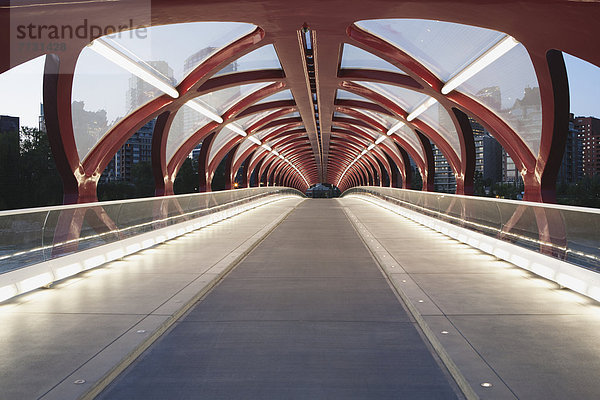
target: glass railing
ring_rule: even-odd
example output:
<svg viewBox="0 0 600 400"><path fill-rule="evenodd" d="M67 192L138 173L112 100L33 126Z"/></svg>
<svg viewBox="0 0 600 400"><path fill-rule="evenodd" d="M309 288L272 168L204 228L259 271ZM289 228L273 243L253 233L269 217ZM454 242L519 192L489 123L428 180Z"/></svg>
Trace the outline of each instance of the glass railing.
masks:
<svg viewBox="0 0 600 400"><path fill-rule="evenodd" d="M600 273L600 209L567 206L459 195L379 187L356 187L346 191L343 195L356 194L374 196L411 210L521 246Z"/></svg>
<svg viewBox="0 0 600 400"><path fill-rule="evenodd" d="M186 221L209 215L271 196L280 195L304 195L295 189L280 187L261 187L244 189L171 196L38 208L4 211L0 212L0 274L70 254L79 251L110 243Z"/></svg>

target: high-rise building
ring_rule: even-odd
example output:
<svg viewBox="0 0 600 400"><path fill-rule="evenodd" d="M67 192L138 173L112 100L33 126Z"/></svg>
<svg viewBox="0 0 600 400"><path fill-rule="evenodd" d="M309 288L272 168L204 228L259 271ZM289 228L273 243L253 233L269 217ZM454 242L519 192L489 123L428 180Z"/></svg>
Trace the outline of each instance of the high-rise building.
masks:
<svg viewBox="0 0 600 400"><path fill-rule="evenodd" d="M497 141L484 127L471 117L469 119L473 132L475 147L475 171L480 174L482 179L490 186L500 181L502 177L502 147Z"/></svg>
<svg viewBox="0 0 600 400"><path fill-rule="evenodd" d="M562 184L574 183L580 180L583 174L583 156L582 141L579 130L576 128L574 116L571 112L569 120L569 128L563 157L557 178L557 183L564 183Z"/></svg>
<svg viewBox="0 0 600 400"><path fill-rule="evenodd" d="M114 176L116 180L127 181L131 181L131 170L134 164L151 161L152 141L153 132L156 118L147 123L134 134L119 150L113 159L114 163ZM110 175L110 169L107 173L107 179Z"/></svg>
<svg viewBox="0 0 600 400"><path fill-rule="evenodd" d="M136 163L151 161L152 143L152 137L156 120L155 118L147 123L131 136L127 141L117 152L105 169L100 179L101 183L117 180L120 181L131 181L131 169ZM127 106L130 112L145 104L153 98L162 94L160 90L149 84L136 76L132 76L129 80L129 88L126 95L126 100ZM173 84L175 84L175 80L173 70L166 61L147 61L146 63L152 67L157 75L162 75L163 78Z"/></svg>
<svg viewBox="0 0 600 400"><path fill-rule="evenodd" d="M473 131L475 148L475 172L481 174L482 179L492 185L501 180L501 169L502 149L500 145L478 122L469 117ZM449 163L437 146L432 144L435 166L434 187L436 191L450 193L454 193L456 189L456 181L454 173Z"/></svg>
<svg viewBox="0 0 600 400"><path fill-rule="evenodd" d="M434 190L438 192L451 193L455 193L456 189L456 181L454 173L449 163L439 148L432 142L432 146L434 158L435 171L434 180Z"/></svg>
<svg viewBox="0 0 600 400"><path fill-rule="evenodd" d="M587 176L591 176L600 174L600 119L593 117L583 117L576 117L574 121L575 127L579 132L579 138L581 139L581 143L583 156L583 167L582 165L583 174Z"/></svg>
<svg viewBox="0 0 600 400"><path fill-rule="evenodd" d="M184 107L179 111L183 113L183 122L182 126L170 128L174 131L177 129L182 129L183 131L182 135L187 136L193 133L194 130L200 128L200 122L206 118L196 111L188 107ZM203 49L202 49L193 54L184 61L184 77L188 74L217 49L214 47L208 47ZM223 97L223 94L216 92L207 95L207 100L203 105L210 109L209 103L217 104L227 100L226 98L218 99L217 96ZM232 62L216 74L220 75L237 71L237 62ZM230 88L225 95L228 97L233 94ZM217 111L213 109L212 111Z"/></svg>

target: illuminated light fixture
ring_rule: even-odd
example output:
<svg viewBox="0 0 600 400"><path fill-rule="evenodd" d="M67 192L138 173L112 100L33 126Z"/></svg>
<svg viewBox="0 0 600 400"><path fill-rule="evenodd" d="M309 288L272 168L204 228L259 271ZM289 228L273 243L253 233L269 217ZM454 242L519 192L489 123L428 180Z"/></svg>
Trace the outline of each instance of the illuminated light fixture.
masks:
<svg viewBox="0 0 600 400"><path fill-rule="evenodd" d="M179 98L179 93L171 84L166 82L151 72L151 68L144 63L137 62L113 46L105 39L97 39L89 45L90 49L126 70L151 85L172 97L173 98Z"/></svg>
<svg viewBox="0 0 600 400"><path fill-rule="evenodd" d="M49 272L47 272L24 280L19 283L21 293L27 292L47 285L53 282L53 275Z"/></svg>
<svg viewBox="0 0 600 400"><path fill-rule="evenodd" d="M277 156L281 155L275 150L272 150L272 153Z"/></svg>
<svg viewBox="0 0 600 400"><path fill-rule="evenodd" d="M373 150L371 149L375 148L375 144L373 143L371 143L367 148L368 151Z"/></svg>
<svg viewBox="0 0 600 400"><path fill-rule="evenodd" d="M258 145L261 145L262 144L261 141L254 136L248 136L247 139L254 143Z"/></svg>
<svg viewBox="0 0 600 400"><path fill-rule="evenodd" d="M447 94L475 75L498 59L509 51L519 43L516 39L508 35L499 41L478 58L458 73L447 82L446 83L441 90L442 94Z"/></svg>
<svg viewBox="0 0 600 400"><path fill-rule="evenodd" d="M361 153L359 157L357 157L357 159L361 156L366 154L368 150L366 149L364 149Z"/></svg>
<svg viewBox="0 0 600 400"><path fill-rule="evenodd" d="M391 127L387 132L387 134L388 136L392 134L401 128L405 125L404 122L398 122L398 123Z"/></svg>
<svg viewBox="0 0 600 400"><path fill-rule="evenodd" d="M9 285L0 288L0 302L2 302L11 298L18 294L18 292L17 288L13 285Z"/></svg>
<svg viewBox="0 0 600 400"><path fill-rule="evenodd" d="M261 147L262 147L268 151L272 151L272 148L266 144L262 144Z"/></svg>
<svg viewBox="0 0 600 400"><path fill-rule="evenodd" d="M218 115L206 107L200 104L196 101L195 100L191 100L187 102L184 104L214 121L220 124L221 123L223 122L223 119Z"/></svg>
<svg viewBox="0 0 600 400"><path fill-rule="evenodd" d="M430 97L422 103L412 112L408 115L407 120L410 121L414 120L417 117L424 112L434 104L438 101L434 97Z"/></svg>
<svg viewBox="0 0 600 400"><path fill-rule="evenodd" d="M278 157L283 160L285 160L285 158L280 154L279 153Z"/></svg>
<svg viewBox="0 0 600 400"><path fill-rule="evenodd" d="M375 142L375 145L377 145L383 142L386 138L386 136L382 136L384 135L380 136Z"/></svg>
<svg viewBox="0 0 600 400"><path fill-rule="evenodd" d="M232 123L228 123L230 124L225 125L225 127L238 134L246 138L247 134L243 129L236 125Z"/></svg>

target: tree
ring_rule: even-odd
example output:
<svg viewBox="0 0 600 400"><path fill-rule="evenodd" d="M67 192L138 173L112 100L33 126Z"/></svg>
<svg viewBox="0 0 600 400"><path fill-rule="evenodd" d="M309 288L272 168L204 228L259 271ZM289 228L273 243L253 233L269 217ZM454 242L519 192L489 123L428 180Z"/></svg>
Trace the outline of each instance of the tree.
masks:
<svg viewBox="0 0 600 400"><path fill-rule="evenodd" d="M56 167L52 154L48 138L46 133L35 128L23 127L21 130L21 139L19 167L19 182L18 186L19 194L19 198L18 207L32 207L52 205L57 205L62 203L63 190L62 189L62 181Z"/></svg>
<svg viewBox="0 0 600 400"><path fill-rule="evenodd" d="M193 168L195 163L189 158L187 158L182 165L176 177L174 184L174 190L175 194L180 194L193 193L198 191L199 180L197 168Z"/></svg>

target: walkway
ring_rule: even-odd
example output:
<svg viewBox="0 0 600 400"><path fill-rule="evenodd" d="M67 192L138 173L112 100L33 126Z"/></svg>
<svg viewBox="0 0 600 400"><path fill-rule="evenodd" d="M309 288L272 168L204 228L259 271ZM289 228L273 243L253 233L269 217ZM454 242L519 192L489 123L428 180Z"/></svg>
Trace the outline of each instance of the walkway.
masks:
<svg viewBox="0 0 600 400"><path fill-rule="evenodd" d="M471 248L363 200L348 199L280 200L59 283L49 290L40 290L0 305L0 399L72 400L105 387L100 399L277 398L457 398L448 370L462 383L467 382L481 399L593 399L600 393L600 306L595 302Z"/></svg>
<svg viewBox="0 0 600 400"><path fill-rule="evenodd" d="M99 397L103 399L349 399L375 398L380 399L456 399L453 389L411 320L336 200L310 200L304 202L213 290Z"/></svg>

